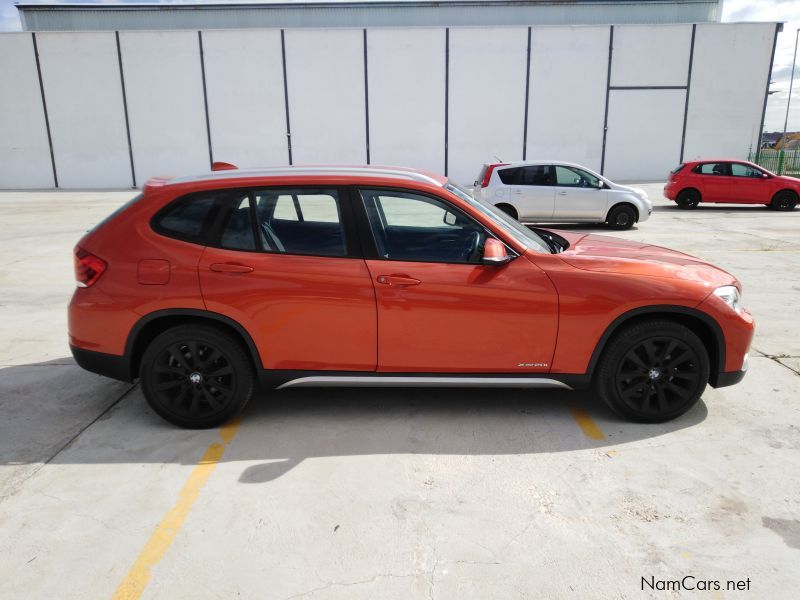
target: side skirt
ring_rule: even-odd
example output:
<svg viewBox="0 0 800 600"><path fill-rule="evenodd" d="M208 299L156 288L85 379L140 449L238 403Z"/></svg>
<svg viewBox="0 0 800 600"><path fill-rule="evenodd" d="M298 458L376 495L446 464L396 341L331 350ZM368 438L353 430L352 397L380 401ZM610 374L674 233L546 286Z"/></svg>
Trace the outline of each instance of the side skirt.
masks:
<svg viewBox="0 0 800 600"><path fill-rule="evenodd" d="M311 371L275 371L263 370L259 381L266 386L277 389L312 387L406 387L429 388L519 388L575 390L590 388L591 380L589 375L560 374L545 374L535 377L529 375L507 374L392 373Z"/></svg>

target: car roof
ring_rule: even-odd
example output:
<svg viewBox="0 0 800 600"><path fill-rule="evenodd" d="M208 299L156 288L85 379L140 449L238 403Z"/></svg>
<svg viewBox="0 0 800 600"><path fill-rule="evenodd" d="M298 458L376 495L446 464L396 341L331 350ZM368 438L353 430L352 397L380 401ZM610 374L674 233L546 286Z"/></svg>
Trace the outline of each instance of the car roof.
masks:
<svg viewBox="0 0 800 600"><path fill-rule="evenodd" d="M577 163L560 160L525 160L521 161L511 161L503 163L502 167L498 166L498 170L503 168L524 166L547 165L557 165L577 167L582 169L591 170L589 168Z"/></svg>
<svg viewBox="0 0 800 600"><path fill-rule="evenodd" d="M155 177L148 181L148 186L169 186L205 182L232 181L243 179L250 181L257 180L261 183L267 184L272 180L291 178L350 178L354 180L387 179L402 182L412 181L440 186L444 185L448 180L446 176L406 167L367 165L300 165L298 166L287 166L244 169L233 168L175 177Z"/></svg>
<svg viewBox="0 0 800 600"><path fill-rule="evenodd" d="M698 159L688 160L684 161L684 164L693 164L716 163L732 162L758 166L756 164L744 159L730 158L706 158L702 159Z"/></svg>

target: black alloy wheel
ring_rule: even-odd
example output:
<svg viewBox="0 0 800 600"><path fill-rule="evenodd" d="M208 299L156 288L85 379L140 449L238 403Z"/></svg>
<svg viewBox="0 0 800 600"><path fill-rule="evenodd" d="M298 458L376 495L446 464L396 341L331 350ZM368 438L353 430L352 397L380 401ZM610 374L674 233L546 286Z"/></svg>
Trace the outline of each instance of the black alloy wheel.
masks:
<svg viewBox="0 0 800 600"><path fill-rule="evenodd" d="M252 394L253 386L253 373L249 360L238 343L227 334L213 327L199 326L180 326L166 331L156 338L145 351L140 369L142 387L148 403L157 413L171 423L187 428L206 428L221 425L243 409Z"/></svg>
<svg viewBox="0 0 800 600"><path fill-rule="evenodd" d="M709 362L707 353L702 343L692 331L680 324L668 322L642 323L624 331L611 342L599 368L598 382L600 394L610 407L621 415L637 421L654 422L666 421L686 412L699 400L709 378Z"/></svg>
<svg viewBox="0 0 800 600"><path fill-rule="evenodd" d="M798 199L795 193L789 190L783 190L774 195L769 208L780 211L784 211L793 210L797 204Z"/></svg>
<svg viewBox="0 0 800 600"><path fill-rule="evenodd" d="M699 192L693 189L688 189L680 192L677 197L676 201L678 206L683 209L696 209L701 200Z"/></svg>
<svg viewBox="0 0 800 600"><path fill-rule="evenodd" d="M635 209L629 206L623 205L612 208L609 214L607 223L612 229L619 230L626 230L631 228L636 222L636 213Z"/></svg>

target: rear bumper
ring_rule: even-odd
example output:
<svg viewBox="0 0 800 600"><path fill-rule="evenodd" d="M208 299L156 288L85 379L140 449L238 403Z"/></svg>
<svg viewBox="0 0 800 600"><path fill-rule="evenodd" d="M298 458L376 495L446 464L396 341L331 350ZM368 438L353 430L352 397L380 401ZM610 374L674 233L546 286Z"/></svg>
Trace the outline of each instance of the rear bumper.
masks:
<svg viewBox="0 0 800 600"><path fill-rule="evenodd" d="M85 370L105 376L114 379L129 382L133 379L131 375L132 371L130 361L126 356L122 356L92 351L70 345L71 352L77 364Z"/></svg>

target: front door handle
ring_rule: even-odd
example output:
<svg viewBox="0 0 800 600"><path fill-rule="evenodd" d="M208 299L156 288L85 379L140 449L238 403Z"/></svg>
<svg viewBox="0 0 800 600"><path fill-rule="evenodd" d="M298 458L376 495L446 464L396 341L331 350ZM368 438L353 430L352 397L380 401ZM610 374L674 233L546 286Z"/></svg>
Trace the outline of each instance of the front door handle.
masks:
<svg viewBox="0 0 800 600"><path fill-rule="evenodd" d="M254 268L250 266L236 263L214 263L209 266L211 271L225 273L249 273L254 271Z"/></svg>
<svg viewBox="0 0 800 600"><path fill-rule="evenodd" d="M381 275L376 278L378 283L386 285L402 287L418 285L422 282L421 281L406 275Z"/></svg>

